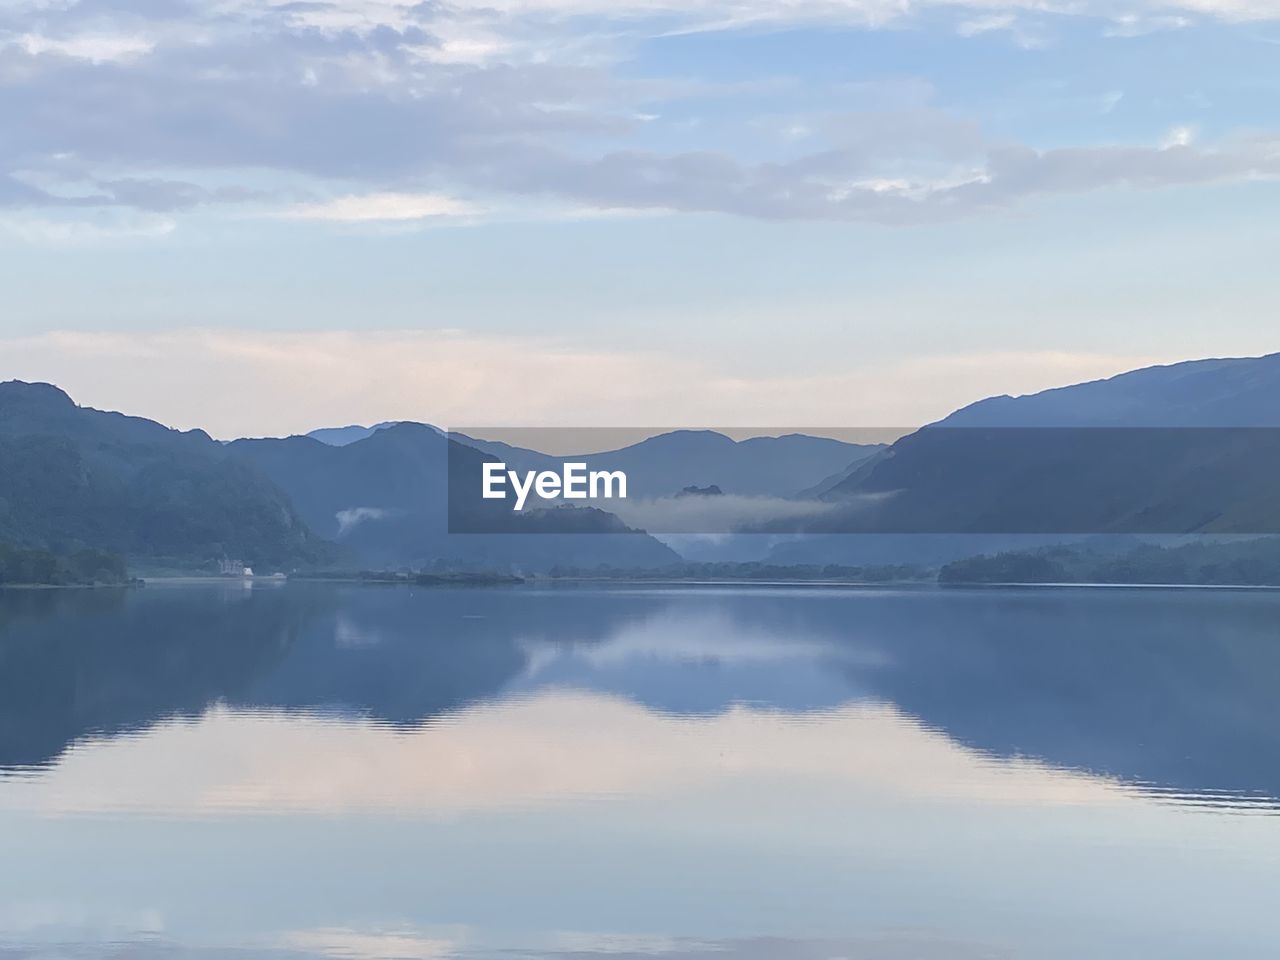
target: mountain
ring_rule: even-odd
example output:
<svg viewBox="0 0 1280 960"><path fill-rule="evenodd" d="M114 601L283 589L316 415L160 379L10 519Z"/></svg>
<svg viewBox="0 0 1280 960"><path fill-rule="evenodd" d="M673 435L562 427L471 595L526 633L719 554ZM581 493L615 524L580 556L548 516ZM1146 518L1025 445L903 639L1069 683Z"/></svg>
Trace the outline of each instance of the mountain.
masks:
<svg viewBox="0 0 1280 960"><path fill-rule="evenodd" d="M259 567L282 569L326 560L333 552L302 521L285 495L260 472L227 454L226 448L201 431L176 431L149 420L77 406L67 394L48 383L0 382L0 542L67 555L87 547L123 555L131 560L188 567L208 565L225 556Z"/></svg>
<svg viewBox="0 0 1280 960"><path fill-rule="evenodd" d="M829 521L842 530L980 533L1255 533L1280 531L1280 503L1272 481L1280 467L1280 367L1280 354L1261 358L1202 361L1140 370L1113 378L1019 398L1000 397L978 403L904 438L871 459L825 495L845 508Z"/></svg>
<svg viewBox="0 0 1280 960"><path fill-rule="evenodd" d="M1255 358L1198 360L1135 370L1106 379L1043 391L1022 397L999 396L985 399L958 410L939 423L951 427L1280 427L1280 353Z"/></svg>
<svg viewBox="0 0 1280 960"><path fill-rule="evenodd" d="M663 433L618 449L556 457L504 443L455 434L456 439L520 469L557 469L566 459L586 462L592 470L621 470L627 474L629 496L653 498L674 496L690 487L718 487L722 493L749 496L791 497L864 460L883 445L850 443L834 439L797 434L736 440L718 432L707 430L680 430Z"/></svg>
<svg viewBox="0 0 1280 960"><path fill-rule="evenodd" d="M371 426L353 425L330 428L322 428L310 431L305 436L318 440L323 443L334 446L343 446L368 437L380 430L396 425L401 421L385 421Z"/></svg>
<svg viewBox="0 0 1280 960"><path fill-rule="evenodd" d="M769 555L770 562L949 562L979 553L1033 550L1088 534L1261 533L1280 531L1280 509L1272 480L1280 463L1280 405L1280 354L1255 358L1203 360L1141 369L1109 378L1019 397L997 396L970 405L869 457L819 496L833 504L833 513L808 529L812 535L781 544Z"/></svg>
<svg viewBox="0 0 1280 960"><path fill-rule="evenodd" d="M571 459L627 474L630 504L616 511L632 525L697 539L700 528L661 528L643 509L647 497L717 516L756 496L770 500L759 524L727 528L759 532L751 549L783 537L767 561L822 564L943 563L977 553L1032 549L1088 534L1280 532L1280 504L1271 482L1280 467L1280 361L1273 357L1198 361L1152 368L1023 397L996 397L973 404L884 448L796 434L737 441L715 431L673 431L627 446L567 459L408 422L320 431L321 436L217 443L202 431L176 431L145 419L80 407L51 384L0 383L0 542L68 557L85 548L114 552L151 565L202 566L224 556L269 569L345 565L387 568L445 565L538 571L555 567L660 567L679 561L674 551L604 511L564 506L513 514L507 503L480 500L482 465L500 458L516 469L547 469ZM830 535L852 532L883 534L881 541ZM684 490L718 490L726 496L678 496ZM826 506L794 502L819 497Z"/></svg>
<svg viewBox="0 0 1280 960"><path fill-rule="evenodd" d="M433 427L410 423L382 425L365 438L337 447L309 437L217 443L202 431L175 431L150 420L80 407L56 386L15 382L0 384L0 542L22 550L73 556L85 548L110 551L146 567L208 568L224 557L268 570L323 566L419 567L442 563L491 568L545 569L556 565L641 567L676 562L679 556L652 538L626 529L617 518L597 510L532 511L512 516L509 506L479 499L482 453L451 442ZM447 534L451 509L470 519L469 528L490 531L466 536ZM449 498L451 470L457 481Z"/></svg>
<svg viewBox="0 0 1280 960"><path fill-rule="evenodd" d="M341 544L360 565L379 568L424 567L436 564L540 570L568 563L585 569L605 565L636 567L664 565L679 560L678 555L649 536L628 530L613 516L598 510L561 508L551 513L540 511L513 514L508 503L480 500L482 466L493 457L451 439L428 425L406 422L378 430L365 438L343 446L332 446L309 437L239 440L227 446L230 455L263 472L290 496L304 520L320 534ZM454 522L455 527L489 532L450 534L450 523L465 515L467 523Z"/></svg>

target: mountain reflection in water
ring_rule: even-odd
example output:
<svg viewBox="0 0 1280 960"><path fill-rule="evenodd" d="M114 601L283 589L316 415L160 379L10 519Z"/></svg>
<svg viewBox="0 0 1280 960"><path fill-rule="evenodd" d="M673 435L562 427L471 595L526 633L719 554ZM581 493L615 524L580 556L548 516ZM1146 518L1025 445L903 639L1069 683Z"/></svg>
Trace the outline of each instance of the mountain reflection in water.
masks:
<svg viewBox="0 0 1280 960"><path fill-rule="evenodd" d="M0 839L0 854L18 867L0 886L0 948L21 956L438 957L666 957L672 960L1129 956L1158 944L1162 956L1261 955L1280 930L1261 904L1280 872L1280 822L1270 817L1280 795L1279 594L1263 591L569 586L447 590L331 585L155 584L136 591L0 591ZM1181 897L1177 920L1155 935L1152 918Z"/></svg>
<svg viewBox="0 0 1280 960"><path fill-rule="evenodd" d="M998 757L1025 757L1120 779L1172 800L1255 805L1280 796L1280 768L1259 761L1280 755L1280 595L1268 592L1112 590L855 590L768 588L418 590L314 586L247 589L233 585L189 588L157 586L141 591L15 591L0 593L0 770L47 766L78 740L141 732L166 719L197 717L217 704L235 710L362 717L401 728L430 723L471 705L562 688L609 694L662 714L711 717L743 704L801 716L856 703L889 704L967 747Z"/></svg>

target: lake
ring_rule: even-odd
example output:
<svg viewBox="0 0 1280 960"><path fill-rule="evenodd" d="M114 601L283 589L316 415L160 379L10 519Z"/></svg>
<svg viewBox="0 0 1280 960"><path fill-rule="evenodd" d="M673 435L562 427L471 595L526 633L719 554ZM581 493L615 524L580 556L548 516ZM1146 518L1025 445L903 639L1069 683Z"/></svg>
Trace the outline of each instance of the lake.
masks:
<svg viewBox="0 0 1280 960"><path fill-rule="evenodd" d="M899 589L745 586L534 586L458 589L227 582L149 585L139 590L0 590L0 958L499 958L549 960L971 960L991 958L1275 957L1280 935L1280 592L1137 589Z"/></svg>

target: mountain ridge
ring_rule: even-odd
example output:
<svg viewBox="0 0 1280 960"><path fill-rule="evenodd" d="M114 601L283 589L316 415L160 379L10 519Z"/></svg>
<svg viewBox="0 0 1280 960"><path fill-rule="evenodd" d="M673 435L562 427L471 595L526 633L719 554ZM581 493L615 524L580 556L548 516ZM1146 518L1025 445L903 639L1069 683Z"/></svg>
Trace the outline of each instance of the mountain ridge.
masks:
<svg viewBox="0 0 1280 960"><path fill-rule="evenodd" d="M1271 495L1269 479L1280 465L1280 421L1280 353L1255 358L1217 359L1145 368L1109 378L1018 397L996 397L975 403L892 444L826 493L828 501L866 504L862 519L846 517L852 529L909 532L1019 533L1198 532L1262 533L1280 529L1280 506Z"/></svg>
<svg viewBox="0 0 1280 960"><path fill-rule="evenodd" d="M310 437L240 440L229 444L229 452L262 470L294 500L305 520L326 537L336 540L362 563L376 568L425 567L438 563L527 571L576 562L582 565L649 566L675 562L679 555L641 531L628 531L612 514L575 508L572 516L561 513L549 519L538 511L513 516L509 506L479 499L482 464L493 458L426 425L405 420L347 445L332 446ZM478 532L450 533L457 511L465 511L473 521L458 527Z"/></svg>
<svg viewBox="0 0 1280 960"><path fill-rule="evenodd" d="M77 405L66 392L49 383L0 382L0 540L25 548L69 554L86 547L124 555L133 560L160 561L200 567L226 555L253 564L284 568L325 559L329 549L303 524L284 495L262 475L226 457L223 447L201 430L177 431L151 420Z"/></svg>
<svg viewBox="0 0 1280 960"><path fill-rule="evenodd" d="M1198 359L1144 367L1096 380L1062 386L1020 396L996 395L965 405L939 421L936 426L967 427L971 426L1044 427L1060 426L1187 427L1280 427L1280 352L1255 357Z"/></svg>

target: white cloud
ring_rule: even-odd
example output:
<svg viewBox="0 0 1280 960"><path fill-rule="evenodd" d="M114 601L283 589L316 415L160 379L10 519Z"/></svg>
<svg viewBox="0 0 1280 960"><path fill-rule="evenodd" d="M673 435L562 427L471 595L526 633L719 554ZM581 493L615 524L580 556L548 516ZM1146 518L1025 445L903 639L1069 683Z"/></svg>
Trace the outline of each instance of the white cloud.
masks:
<svg viewBox="0 0 1280 960"><path fill-rule="evenodd" d="M416 51L429 62L447 64L481 64L492 61L513 49L513 44L493 35L479 35L475 36L461 36L454 39L441 38L441 42L435 46L423 46Z"/></svg>
<svg viewBox="0 0 1280 960"><path fill-rule="evenodd" d="M1125 14L1117 17L1103 30L1105 36L1114 37L1134 37L1162 31L1183 29L1194 25L1194 21L1188 16L1160 14Z"/></svg>
<svg viewBox="0 0 1280 960"><path fill-rule="evenodd" d="M960 406L995 393L1017 394L1104 376L1179 357L1033 351L922 356L877 365L852 361L845 373L809 376L740 375L707 361L658 351L624 352L585 348L549 338L466 334L452 331L292 332L179 330L132 333L55 332L0 340L0 379L48 380L64 387L82 404L147 416L184 428L201 427L220 437L294 434L329 424L411 419L447 426L715 426L719 427L876 426L908 427L938 419Z"/></svg>
<svg viewBox="0 0 1280 960"><path fill-rule="evenodd" d="M336 517L339 526L338 533L339 538L345 536L362 523L369 521L377 521L385 519L392 515L392 511L381 508L360 506L339 511Z"/></svg>
<svg viewBox="0 0 1280 960"><path fill-rule="evenodd" d="M1150 0L1143 6L1156 11L1184 11L1232 20L1268 20L1280 18L1280 0Z"/></svg>
<svg viewBox="0 0 1280 960"><path fill-rule="evenodd" d="M1017 21L1014 15L1007 13L983 16L962 21L957 29L961 36L974 36L993 31L1008 30L1014 27Z"/></svg>
<svg viewBox="0 0 1280 960"><path fill-rule="evenodd" d="M1195 139L1195 130L1189 126L1181 125L1170 129L1161 143L1161 149L1167 149L1175 147L1189 147Z"/></svg>
<svg viewBox="0 0 1280 960"><path fill-rule="evenodd" d="M345 195L321 202L296 205L279 213L280 218L287 219L344 223L411 221L429 219L465 217L479 212L472 205L448 196L432 193L411 193L378 192L360 195Z"/></svg>
<svg viewBox="0 0 1280 960"><path fill-rule="evenodd" d="M29 31L15 40L21 48L33 56L49 53L87 61L94 64L129 61L150 52L155 47L155 41L147 36L115 33L85 33L62 37L53 37Z"/></svg>

